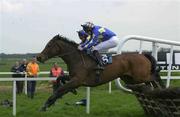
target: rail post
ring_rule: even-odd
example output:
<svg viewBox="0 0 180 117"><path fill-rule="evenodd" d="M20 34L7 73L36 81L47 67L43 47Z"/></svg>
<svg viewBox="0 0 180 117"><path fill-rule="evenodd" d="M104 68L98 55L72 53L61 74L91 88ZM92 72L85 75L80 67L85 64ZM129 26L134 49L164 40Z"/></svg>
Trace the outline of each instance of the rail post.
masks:
<svg viewBox="0 0 180 117"><path fill-rule="evenodd" d="M16 80L14 80L13 83L13 116L16 116Z"/></svg>

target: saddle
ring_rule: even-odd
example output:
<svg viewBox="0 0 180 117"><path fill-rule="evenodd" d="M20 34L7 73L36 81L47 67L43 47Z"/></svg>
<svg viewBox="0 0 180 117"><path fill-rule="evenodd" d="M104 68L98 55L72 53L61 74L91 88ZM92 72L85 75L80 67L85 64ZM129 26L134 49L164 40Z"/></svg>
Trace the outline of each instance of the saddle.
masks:
<svg viewBox="0 0 180 117"><path fill-rule="evenodd" d="M101 58L103 61L104 65L112 64L113 60L112 62L112 54L111 53L107 53L105 54L101 54Z"/></svg>
<svg viewBox="0 0 180 117"><path fill-rule="evenodd" d="M100 52L101 58L103 62L104 66L110 64L112 64L113 60L112 62L112 55L117 53L115 52ZM86 53L88 55L94 59L96 62L96 58L91 50L87 50Z"/></svg>
<svg viewBox="0 0 180 117"><path fill-rule="evenodd" d="M100 76L101 72L105 69L101 66L105 66L109 64L112 64L113 60L112 62L112 54L116 54L116 52L108 52L110 53L105 52L101 52L97 55L95 56L93 52L90 50L91 51L86 51L87 54L91 56L89 57L92 57L97 63L97 67L94 69L96 74L96 82L100 82ZM97 59L101 59L102 60L97 60ZM101 63L98 62L101 61Z"/></svg>

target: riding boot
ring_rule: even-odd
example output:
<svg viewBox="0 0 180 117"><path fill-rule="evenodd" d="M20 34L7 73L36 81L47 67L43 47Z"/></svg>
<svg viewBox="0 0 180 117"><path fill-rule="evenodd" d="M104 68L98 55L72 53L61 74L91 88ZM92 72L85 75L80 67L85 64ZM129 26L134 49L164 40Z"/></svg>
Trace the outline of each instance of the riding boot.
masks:
<svg viewBox="0 0 180 117"><path fill-rule="evenodd" d="M93 54L95 57L98 64L97 68L96 69L96 82L100 82L100 75L101 73L103 69L104 71L104 69L103 65L104 67L103 60L102 61L101 56L97 50L95 50L94 49Z"/></svg>
<svg viewBox="0 0 180 117"><path fill-rule="evenodd" d="M104 69L104 64L102 59L101 56L97 50L95 50L94 49L93 54L95 57L98 63L98 65L97 69L102 70Z"/></svg>

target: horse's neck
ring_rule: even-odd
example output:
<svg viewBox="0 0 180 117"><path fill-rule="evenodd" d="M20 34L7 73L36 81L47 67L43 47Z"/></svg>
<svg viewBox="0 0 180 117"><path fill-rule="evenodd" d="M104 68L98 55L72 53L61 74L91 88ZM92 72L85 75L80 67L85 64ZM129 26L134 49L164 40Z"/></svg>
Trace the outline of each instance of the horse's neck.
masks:
<svg viewBox="0 0 180 117"><path fill-rule="evenodd" d="M90 64L91 62L89 61L92 61L92 65L94 65L93 62L95 63L95 61L91 58L87 56L83 53L79 52L78 50L71 49L67 50L65 50L67 51L63 53L65 54L66 53L71 53L61 57L67 65L69 71L77 70L75 69L78 67L82 68L79 66L80 65L87 67L87 63L90 68L91 65ZM85 67L81 67L83 68Z"/></svg>
<svg viewBox="0 0 180 117"><path fill-rule="evenodd" d="M81 57L78 51L73 48L74 49L69 48L71 49L68 49L64 51L63 52L64 55L61 57L67 65L72 67L76 65L77 63L81 62L81 58L79 57Z"/></svg>
<svg viewBox="0 0 180 117"><path fill-rule="evenodd" d="M86 66L87 68L87 63L90 68L91 64L90 65L91 61L93 66L94 65L95 65L95 61L90 58L90 57L85 55L84 53L77 50L77 48L72 45L68 44L63 44L63 49L61 53L62 56L61 57L67 65L69 71L77 70L77 68L81 68L81 66L78 65L82 65L82 69L83 68L84 68L83 66ZM93 61L94 63L93 65Z"/></svg>

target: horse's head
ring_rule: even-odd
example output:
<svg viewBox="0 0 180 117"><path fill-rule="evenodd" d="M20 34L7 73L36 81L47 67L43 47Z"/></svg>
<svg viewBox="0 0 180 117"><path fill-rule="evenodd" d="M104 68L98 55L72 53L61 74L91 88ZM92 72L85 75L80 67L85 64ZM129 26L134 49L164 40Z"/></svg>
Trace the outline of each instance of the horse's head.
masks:
<svg viewBox="0 0 180 117"><path fill-rule="evenodd" d="M37 54L37 59L39 62L43 62L51 58L56 56L60 56L72 54L72 50L77 50L78 44L77 44L74 42L69 40L65 37L58 35L57 35L51 39L47 44L42 52L38 55Z"/></svg>
<svg viewBox="0 0 180 117"><path fill-rule="evenodd" d="M61 44L58 42L60 42L60 38L59 40L60 36L58 35L57 35L51 39L47 44L44 49L41 53L37 55L37 59L39 62L43 62L51 58L59 55L61 51Z"/></svg>

